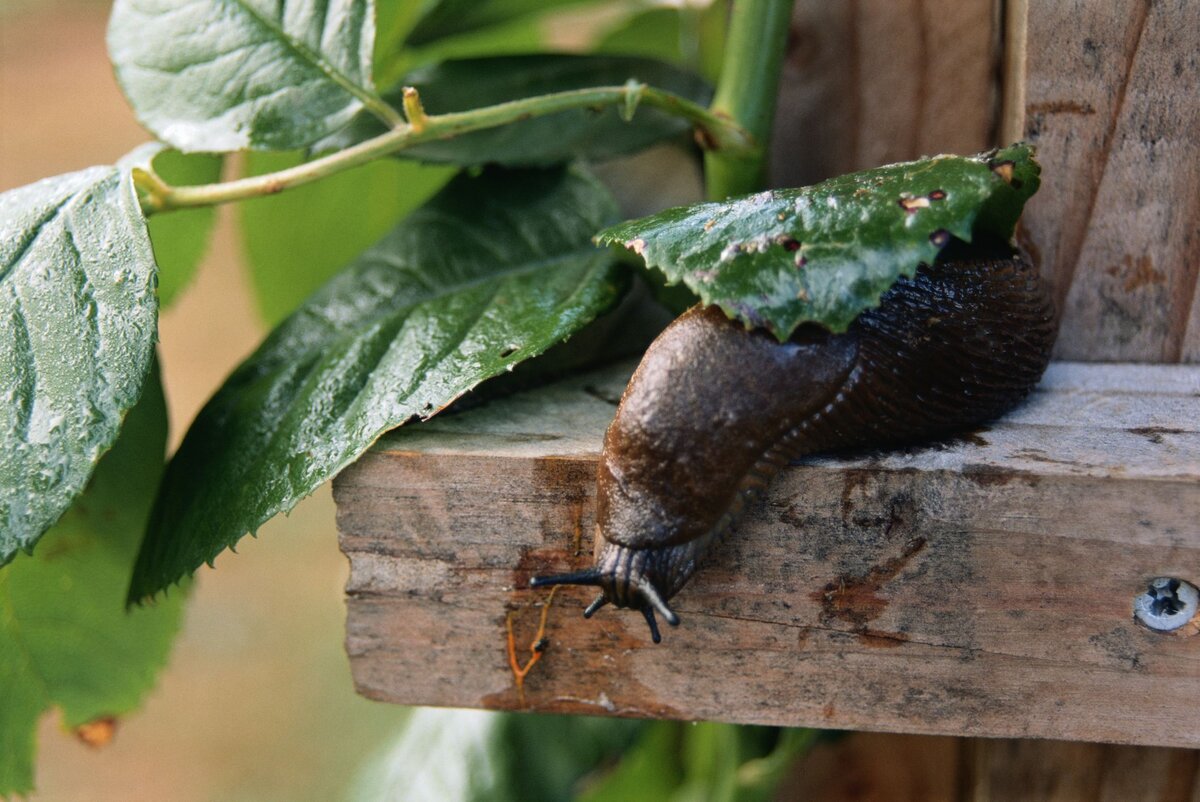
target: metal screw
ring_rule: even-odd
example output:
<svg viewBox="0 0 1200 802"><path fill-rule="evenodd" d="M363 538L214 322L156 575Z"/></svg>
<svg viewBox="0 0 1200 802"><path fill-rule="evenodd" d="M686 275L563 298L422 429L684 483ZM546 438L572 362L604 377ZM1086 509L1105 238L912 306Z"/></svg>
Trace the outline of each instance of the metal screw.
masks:
<svg viewBox="0 0 1200 802"><path fill-rule="evenodd" d="M1146 591L1136 596L1133 603L1135 619L1151 629L1164 632L1176 630L1189 623L1197 614L1200 604L1200 592L1195 585L1181 579L1170 577L1159 577L1151 580Z"/></svg>

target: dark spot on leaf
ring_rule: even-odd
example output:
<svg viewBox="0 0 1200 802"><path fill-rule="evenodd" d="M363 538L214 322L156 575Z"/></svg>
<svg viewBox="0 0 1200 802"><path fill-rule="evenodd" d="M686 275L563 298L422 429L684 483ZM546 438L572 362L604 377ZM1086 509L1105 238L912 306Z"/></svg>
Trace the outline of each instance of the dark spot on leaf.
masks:
<svg viewBox="0 0 1200 802"><path fill-rule="evenodd" d="M941 248L948 244L950 237L950 233L944 229L939 229L930 234L929 239L931 243L940 248Z"/></svg>
<svg viewBox="0 0 1200 802"><path fill-rule="evenodd" d="M782 235L776 238L776 242L783 247L785 251L792 252L798 251L802 244L794 238L786 235Z"/></svg>
<svg viewBox="0 0 1200 802"><path fill-rule="evenodd" d="M514 354L519 350L517 346L510 345L501 351L500 358L506 358Z"/></svg>
<svg viewBox="0 0 1200 802"><path fill-rule="evenodd" d="M928 198L931 200L938 201L943 200L947 197L947 193L941 189L936 189L929 193Z"/></svg>

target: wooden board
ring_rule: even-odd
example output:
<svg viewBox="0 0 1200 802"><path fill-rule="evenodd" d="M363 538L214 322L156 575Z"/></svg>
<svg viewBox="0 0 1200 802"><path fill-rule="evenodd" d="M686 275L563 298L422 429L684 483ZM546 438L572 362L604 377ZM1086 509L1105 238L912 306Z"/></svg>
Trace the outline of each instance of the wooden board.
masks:
<svg viewBox="0 0 1200 802"><path fill-rule="evenodd" d="M1200 584L1200 367L1055 365L1029 403L1002 421L954 443L888 454L815 459L789 469L674 603L684 622L653 646L637 613L605 609L589 622L578 615L592 594L581 587L560 591L547 615L548 647L518 693L506 648L506 620L513 622L519 660L527 659L548 593L526 589L529 576L581 567L590 561L593 483L598 447L631 366L624 365L391 434L334 482L342 547L351 559L347 646L360 692L399 703L717 720L939 734L1040 737L1179 746L1200 746L1200 637L1159 634L1134 624L1131 601L1155 575L1174 575Z"/></svg>
<svg viewBox="0 0 1200 802"><path fill-rule="evenodd" d="M1108 0L1101 2L1022 0L1028 17L1009 21L1010 32L1025 32L1024 63L1010 64L1009 81L1024 82L1023 136L1036 145L1045 180L1026 210L1022 241L1054 284L1062 323L1056 354L1063 359L1164 362L1200 361L1200 77L1200 4L1186 0Z"/></svg>

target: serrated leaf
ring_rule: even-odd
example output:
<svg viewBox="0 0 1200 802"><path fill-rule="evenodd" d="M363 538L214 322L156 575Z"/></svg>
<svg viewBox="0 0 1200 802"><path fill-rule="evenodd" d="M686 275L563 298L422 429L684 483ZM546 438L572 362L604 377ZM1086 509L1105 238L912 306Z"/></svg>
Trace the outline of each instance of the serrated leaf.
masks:
<svg viewBox="0 0 1200 802"><path fill-rule="evenodd" d="M430 115L457 112L540 94L592 87L622 85L632 78L707 105L712 92L704 81L693 74L651 59L616 56L553 55L509 56L449 61L409 73L403 84L417 88ZM642 105L630 121L623 120L617 107L600 110L576 109L412 147L398 152L399 157L434 162L467 165L495 163L511 166L544 166L579 159L598 160L639 150L655 142L685 133L691 127L685 120ZM384 132L379 122L366 115L360 115L349 128L315 146L317 150L344 148ZM399 104L401 97L399 90L388 98Z"/></svg>
<svg viewBox="0 0 1200 802"><path fill-rule="evenodd" d="M382 109L371 78L375 12L372 0L115 0L108 31L108 48L119 82L141 122L160 139L185 152L300 148L339 129L362 108Z"/></svg>
<svg viewBox="0 0 1200 802"><path fill-rule="evenodd" d="M160 309L169 307L191 280L207 247L216 219L216 210L212 207L198 207L156 215L148 220L148 229L158 267L158 293ZM158 143L150 143L133 151L119 162L120 167L135 170L150 170L173 186L184 186L213 183L219 180L223 162L220 155L199 153L185 154Z"/></svg>
<svg viewBox="0 0 1200 802"><path fill-rule="evenodd" d="M208 561L275 514L288 509L363 452L382 433L415 417L427 418L476 385L541 352L575 332L616 300L625 281L610 254L591 245L590 234L615 215L614 203L594 178L576 169L517 173L492 170L476 178L462 175L315 294L266 339L263 345L236 371L200 413L167 470L130 591L134 599L156 592Z"/></svg>
<svg viewBox="0 0 1200 802"><path fill-rule="evenodd" d="M163 465L168 421L161 386L155 373L137 406L130 412L117 442L100 462L87 489L57 525L45 535L35 556L21 555L0 571L0 720L0 795L28 792L32 785L36 726L41 716L52 706L60 707L66 725L73 728L100 718L122 715L138 706L165 661L181 617L183 594L175 594L150 607L125 611L125 593L136 552Z"/></svg>
<svg viewBox="0 0 1200 802"><path fill-rule="evenodd" d="M0 376L4 377L0 392L0 566L10 561L20 548L28 550L62 514L85 485L99 457L115 441L123 417L138 399L150 360L157 325L156 268L144 221L129 174L114 167L98 167L38 182L0 195Z"/></svg>
<svg viewBox="0 0 1200 802"><path fill-rule="evenodd" d="M901 276L913 276L920 263L931 263L951 237L970 241L977 231L1009 239L1025 202L1039 187L1039 169L1029 145L1020 144L974 157L941 156L845 175L802 189L773 190L725 202L682 207L614 226L598 234L597 242L620 244L642 255L648 267L660 269L671 283L683 282L706 303L719 305L727 314L751 326L765 327L785 341L798 326L809 321L843 332L863 310L877 305L882 294Z"/></svg>
<svg viewBox="0 0 1200 802"><path fill-rule="evenodd" d="M455 169L387 159L380 160L280 194L239 203L238 211L246 260L258 308L270 327L277 324L338 271L438 190L453 174ZM250 153L246 159L246 175L257 175L290 167L302 161L297 153Z"/></svg>

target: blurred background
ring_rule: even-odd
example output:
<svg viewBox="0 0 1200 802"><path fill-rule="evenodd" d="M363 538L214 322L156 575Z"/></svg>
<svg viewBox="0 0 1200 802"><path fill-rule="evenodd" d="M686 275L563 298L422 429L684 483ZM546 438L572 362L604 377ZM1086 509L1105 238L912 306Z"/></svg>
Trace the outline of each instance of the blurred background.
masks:
<svg viewBox="0 0 1200 802"><path fill-rule="evenodd" d="M342 646L346 563L337 548L332 499L325 487L284 518L274 520L198 576L169 665L142 708L120 722L114 741L94 750L65 730L55 714L47 715L40 729L36 800L76 800L325 800L350 798L380 773L383 757L400 740L409 711L356 697ZM149 138L133 117L113 79L104 44L108 0L0 0L0 191L95 164L109 163ZM247 203L243 209L221 208L211 245L187 291L161 316L160 349L174 446L202 404L238 362L253 350L269 325L310 289L300 280L297 299L255 297L236 215L255 213ZM956 740L862 734L817 745L784 788L786 797L808 799L938 799L954 794L952 778L933 788L926 777L951 778L952 772L925 770L961 760ZM664 39L653 15L663 12L647 2L580 5L501 33L514 51L543 45L573 50L603 42L608 50L662 55L663 46L710 76L716 60L704 37ZM677 152L653 156L635 171L643 180L627 194L656 209L700 191L695 172ZM846 166L795 161L781 169L810 180ZM800 46L794 66L810 63L822 55ZM442 180L436 173L416 177L427 194ZM710 25L714 15L688 16L699 27ZM801 93L798 105L820 102Z"/></svg>
<svg viewBox="0 0 1200 802"><path fill-rule="evenodd" d="M259 539L247 538L196 583L170 662L142 709L120 722L113 742L94 750L63 730L56 714L46 716L40 731L36 800L311 800L340 798L362 764L404 722L405 710L373 703L354 695L342 644L345 561L337 550L332 499L325 487L291 513L262 527ZM95 164L106 164L149 139L135 120L113 78L103 39L110 4L101 0L0 0L0 191ZM266 330L245 277L232 208L220 209L215 237L192 285L161 318L160 347L174 446L200 407L233 367L255 347Z"/></svg>

